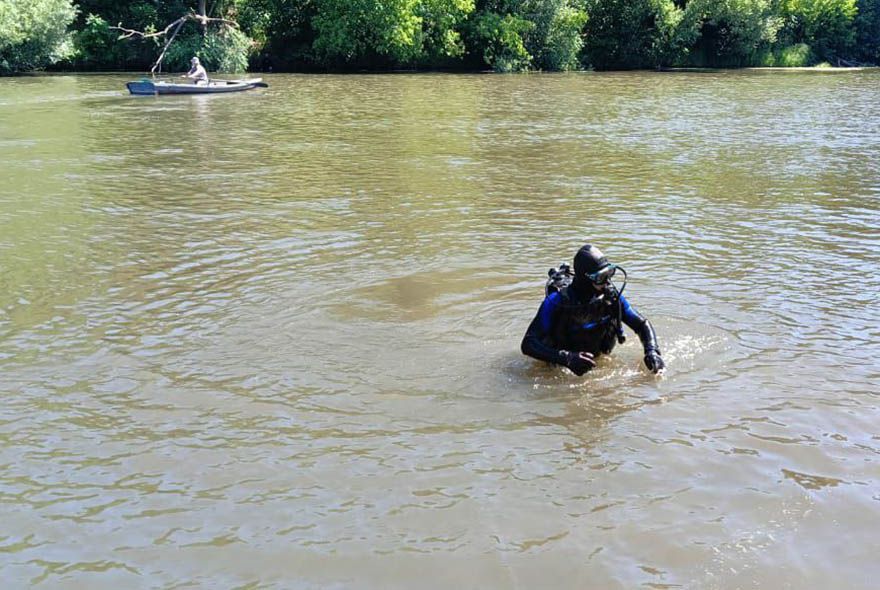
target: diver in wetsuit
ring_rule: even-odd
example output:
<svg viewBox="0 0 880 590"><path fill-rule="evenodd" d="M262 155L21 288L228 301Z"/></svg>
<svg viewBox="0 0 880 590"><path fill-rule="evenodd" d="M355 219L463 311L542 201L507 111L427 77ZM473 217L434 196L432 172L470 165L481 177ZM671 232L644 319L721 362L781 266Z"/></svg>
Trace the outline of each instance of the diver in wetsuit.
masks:
<svg viewBox="0 0 880 590"><path fill-rule="evenodd" d="M598 248L587 243L578 251L574 260L574 277L566 267L563 273L552 269L546 297L528 328L521 345L522 352L533 358L565 366L579 376L595 367L595 356L610 353L616 343L625 341L623 325L627 325L638 334L644 349L644 361L647 368L655 374L665 370L655 333L649 321L638 313L622 295L625 283L620 291L610 282L612 277L619 268L626 276L625 270L610 263Z"/></svg>

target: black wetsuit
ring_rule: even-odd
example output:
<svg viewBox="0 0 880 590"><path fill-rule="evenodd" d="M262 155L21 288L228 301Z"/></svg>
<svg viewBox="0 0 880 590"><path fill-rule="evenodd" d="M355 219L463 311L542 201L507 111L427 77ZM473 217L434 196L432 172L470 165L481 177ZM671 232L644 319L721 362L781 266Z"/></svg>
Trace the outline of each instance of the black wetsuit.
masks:
<svg viewBox="0 0 880 590"><path fill-rule="evenodd" d="M653 351L659 354L659 348L654 331L649 321L638 313L616 289L609 285L599 293L591 287L578 289L575 283L557 292L552 293L546 297L528 328L521 345L522 353L540 360L565 365L567 352L588 352L595 356L611 352L619 336L623 335L623 323L635 331L641 340L646 354Z"/></svg>

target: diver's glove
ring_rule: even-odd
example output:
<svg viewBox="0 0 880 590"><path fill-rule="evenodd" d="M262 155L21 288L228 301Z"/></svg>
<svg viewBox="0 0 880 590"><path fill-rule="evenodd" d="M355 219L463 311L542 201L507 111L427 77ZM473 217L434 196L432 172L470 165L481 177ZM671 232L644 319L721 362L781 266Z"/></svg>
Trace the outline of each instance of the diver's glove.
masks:
<svg viewBox="0 0 880 590"><path fill-rule="evenodd" d="M583 352L579 352L561 351L564 361L564 365L577 375L580 376L594 368L596 364L591 353Z"/></svg>
<svg viewBox="0 0 880 590"><path fill-rule="evenodd" d="M646 366L652 373L657 374L665 371L666 366L660 354L660 351L656 349L650 349L645 352L644 361Z"/></svg>

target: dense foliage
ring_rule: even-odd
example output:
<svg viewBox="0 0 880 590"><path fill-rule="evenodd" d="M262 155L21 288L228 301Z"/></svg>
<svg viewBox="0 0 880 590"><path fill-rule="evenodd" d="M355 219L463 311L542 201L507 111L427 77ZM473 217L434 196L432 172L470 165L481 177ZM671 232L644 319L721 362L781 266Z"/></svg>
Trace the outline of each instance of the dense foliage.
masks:
<svg viewBox="0 0 880 590"><path fill-rule="evenodd" d="M1 0L0 5L0 74L4 74L40 68L66 57L70 51L68 27L74 19L76 12L70 0Z"/></svg>
<svg viewBox="0 0 880 590"><path fill-rule="evenodd" d="M880 0L860 0L857 4L855 54L857 59L876 64L880 64Z"/></svg>
<svg viewBox="0 0 880 590"><path fill-rule="evenodd" d="M203 26L191 21L184 25L162 64L167 71L183 69L192 55L199 55L210 70L239 71L249 67L260 70L285 70L492 69L498 71L649 68L673 66L735 67L757 65L798 66L826 62L836 64L880 63L880 0L152 0L0 0L0 72L44 67L64 57L66 66L79 69L147 69L161 52L164 38L120 40L116 24L148 33L158 31L187 12L204 10L207 16L235 21L238 27L215 23Z"/></svg>
<svg viewBox="0 0 880 590"><path fill-rule="evenodd" d="M160 37L143 40L119 40L120 32L109 28L115 24L147 33L156 32L194 8L194 4L179 0L136 0L132 2L120 2L113 0L78 0L79 16L74 37L75 52L71 61L74 67L82 69L148 69L160 54L165 39ZM187 69L191 56L198 55L209 70L236 72L247 70L255 43L244 31L233 26L220 25L203 28L194 21L183 25L163 61L163 70L176 70ZM207 16L231 17L236 15L236 1L213 2Z"/></svg>

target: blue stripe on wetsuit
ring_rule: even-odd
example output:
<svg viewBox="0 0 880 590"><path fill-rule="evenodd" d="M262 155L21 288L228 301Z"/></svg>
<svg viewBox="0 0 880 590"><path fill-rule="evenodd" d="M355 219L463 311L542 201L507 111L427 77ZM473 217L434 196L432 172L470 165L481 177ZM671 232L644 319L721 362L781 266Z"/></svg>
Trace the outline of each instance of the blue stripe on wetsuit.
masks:
<svg viewBox="0 0 880 590"><path fill-rule="evenodd" d="M586 323L581 326L581 330L589 330L605 324L612 320L610 316L606 316L598 321Z"/></svg>
<svg viewBox="0 0 880 590"><path fill-rule="evenodd" d="M547 296L542 304L538 314L540 325L544 334L549 334L552 326L553 318L557 309L561 302L561 296L557 291Z"/></svg>
<svg viewBox="0 0 880 590"><path fill-rule="evenodd" d="M628 324L632 322L637 320L639 316L636 315L636 311L632 307L623 295L620 295L620 305L624 322Z"/></svg>
<svg viewBox="0 0 880 590"><path fill-rule="evenodd" d="M619 296L622 308L622 319L625 324L632 327L641 323L642 319L623 295Z"/></svg>

